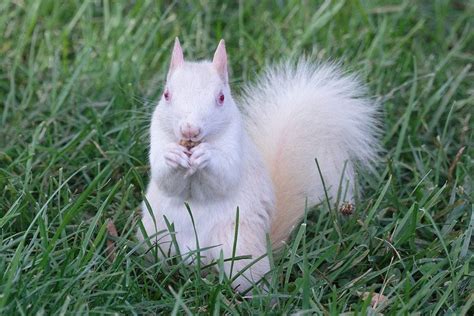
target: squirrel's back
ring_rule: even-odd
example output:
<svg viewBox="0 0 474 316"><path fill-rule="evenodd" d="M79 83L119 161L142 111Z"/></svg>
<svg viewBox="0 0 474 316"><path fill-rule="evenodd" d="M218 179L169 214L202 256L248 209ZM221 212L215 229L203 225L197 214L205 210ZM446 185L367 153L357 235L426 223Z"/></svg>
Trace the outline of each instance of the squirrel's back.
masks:
<svg viewBox="0 0 474 316"><path fill-rule="evenodd" d="M301 59L295 66L289 63L268 69L255 85L245 88L244 107L247 123L247 129L260 151L271 176L275 190L277 210L272 223L271 239L276 248L287 238L295 224L299 222L304 214L306 201L310 207L326 197L315 159L318 161L328 194L335 200L339 194L339 201L352 201L356 180L355 172L356 166L370 167L376 158L378 150L377 107L374 101L364 97L365 89L354 76L344 75L334 64L313 64Z"/></svg>

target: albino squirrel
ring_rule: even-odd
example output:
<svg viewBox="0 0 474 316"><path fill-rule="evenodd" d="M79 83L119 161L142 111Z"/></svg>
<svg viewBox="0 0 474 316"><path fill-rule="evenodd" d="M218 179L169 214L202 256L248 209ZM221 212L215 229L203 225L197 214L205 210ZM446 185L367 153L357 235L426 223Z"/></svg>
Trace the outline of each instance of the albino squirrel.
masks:
<svg viewBox="0 0 474 316"><path fill-rule="evenodd" d="M287 65L270 68L258 83L245 89L245 95L238 108L232 96L228 77L227 56L224 41L220 41L212 61L185 62L179 40L176 38L163 94L152 116L150 157L151 178L142 207L142 221L148 238L160 247L162 255L173 255L177 253L185 254L200 248L200 258L204 264L218 261L222 254L224 259L240 256L248 256L241 259L224 261L225 272L230 278L241 272L232 282L237 291L245 291L264 276L270 270L267 254L267 234L274 250L284 244L293 229L303 217L306 205L311 206L325 200L325 191L315 161L319 163L327 194L334 199L339 193L344 201L352 201L356 178L354 165L369 166L377 156L377 105L363 97L364 89L353 76L345 76L333 65L315 65L303 60L295 66ZM237 207L239 211L238 231L236 229L236 217ZM139 228L138 238L143 241L145 237ZM190 262L196 259L195 255L187 258ZM189 205L191 216L185 203Z"/></svg>

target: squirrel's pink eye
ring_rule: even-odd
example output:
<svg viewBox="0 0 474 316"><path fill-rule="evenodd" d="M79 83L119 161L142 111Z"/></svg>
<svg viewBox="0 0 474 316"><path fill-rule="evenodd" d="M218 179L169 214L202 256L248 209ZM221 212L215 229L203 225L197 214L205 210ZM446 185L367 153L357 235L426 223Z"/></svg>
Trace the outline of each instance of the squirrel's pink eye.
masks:
<svg viewBox="0 0 474 316"><path fill-rule="evenodd" d="M165 90L164 94L163 95L166 101L169 101L170 99L170 94L168 90Z"/></svg>
<svg viewBox="0 0 474 316"><path fill-rule="evenodd" d="M219 105L223 105L223 103L225 99L225 97L223 93L221 92L218 97L218 103Z"/></svg>

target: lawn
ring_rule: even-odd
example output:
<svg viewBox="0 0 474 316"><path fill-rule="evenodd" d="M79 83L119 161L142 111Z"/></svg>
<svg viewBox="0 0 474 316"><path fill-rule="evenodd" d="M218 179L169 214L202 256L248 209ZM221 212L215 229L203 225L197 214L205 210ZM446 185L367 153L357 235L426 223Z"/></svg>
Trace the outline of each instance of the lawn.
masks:
<svg viewBox="0 0 474 316"><path fill-rule="evenodd" d="M474 70L474 3L470 1L370 1L366 0L328 1L244 1L219 4L215 1L174 1L2 0L0 10L0 314L156 314L274 314L309 313L330 315L401 314L472 314L474 300L473 241L473 146ZM324 203L310 210L303 224L296 229L289 244L281 253L270 254L272 266L269 294L256 287L248 299L232 291L229 280L209 267L189 267L177 258L157 261L153 252L145 253L134 237L138 226L136 210L148 181L148 129L151 111L162 90L174 37L179 36L187 59L210 58L220 38L225 38L231 65L232 86L237 96L243 83L253 80L266 64L305 55L312 60L338 59L346 70L357 72L382 107L384 153L375 173L360 175L363 193L352 215L345 215ZM108 237L107 221L113 219L120 237ZM115 242L115 260L108 260L107 240Z"/></svg>

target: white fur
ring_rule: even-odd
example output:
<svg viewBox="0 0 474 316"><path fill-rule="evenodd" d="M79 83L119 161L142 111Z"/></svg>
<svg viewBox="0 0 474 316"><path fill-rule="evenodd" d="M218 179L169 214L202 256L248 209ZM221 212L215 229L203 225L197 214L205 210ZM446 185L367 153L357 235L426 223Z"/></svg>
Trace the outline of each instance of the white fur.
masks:
<svg viewBox="0 0 474 316"><path fill-rule="evenodd" d="M244 106L248 131L262 154L265 164L271 175L276 195L276 214L272 222L271 239L276 249L287 239L293 228L303 218L306 202L310 207L326 197L315 159L318 161L328 194L334 200L339 193L341 200L352 201L356 179L355 172L356 163L369 168L376 158L378 149L377 107L374 102L364 97L365 89L358 82L354 76L345 75L333 64L313 64L301 59L295 66L288 63L268 69L256 84L245 89Z"/></svg>
<svg viewBox="0 0 474 316"><path fill-rule="evenodd" d="M154 112L151 125L151 146L150 151L151 179L146 195L151 211L146 206L145 202L142 207L143 215L142 221L149 237L168 229L163 216L174 225L179 250L183 254L196 249L195 226L200 248L212 248L201 253L204 262L209 263L219 258L222 249L225 260L232 257L237 206L240 214L236 256L252 255L252 259L236 260L233 265L234 275L254 260L266 253L266 235L269 231L274 204L273 190L269 176L253 144L244 131L240 113L232 100L229 89L210 62L186 63L175 71L169 78L167 86L171 94L171 102L161 100ZM175 164L168 164L165 158L167 154L174 155L180 138L178 125L185 121L201 127L203 131L203 142L195 147L195 151L202 151L208 160L207 165L188 176L191 166L187 168L180 165L178 156ZM257 282L269 269L268 258L263 258L234 281L234 285L240 290L245 290L253 283ZM155 237L164 253L176 254L176 250L171 244L171 236L160 234ZM215 97L223 89L226 99L224 106L217 106ZM194 228L184 202L188 202L195 222ZM232 264L229 262L224 265L229 276ZM193 160L193 154L189 159L190 164ZM144 239L140 232L139 238Z"/></svg>
<svg viewBox="0 0 474 316"><path fill-rule="evenodd" d="M171 93L171 102L161 99L154 112L151 124L151 144L150 153L151 179L146 195L151 210L143 203L143 223L148 236L166 253L176 253L169 233L157 234L168 229L164 217L174 225L175 235L181 254L196 250L196 230L200 248L211 248L200 253L205 264L218 260L222 251L225 259L232 257L237 206L240 212L240 216L236 256L250 255L252 259L239 260L234 263L233 275L266 252L266 234L271 232L271 239L276 246L287 238L293 226L302 218L306 197L312 205L322 199L323 191L313 158L318 158L331 195L335 195L345 161L349 161L344 177L349 181L347 199L351 199L355 179L353 162L369 163L375 156L374 118L375 108L372 103L359 97L360 87L353 78L341 76L334 66L316 66L303 62L295 68L285 66L268 71L257 85L246 89L244 120L233 100L227 82L226 68L209 62L185 63L169 72L166 89ZM263 258L234 281L234 285L239 290L245 290L265 275L269 268L268 258ZM203 131L198 140L202 143L194 148L190 158L185 154L185 150L177 144L181 138L179 126L184 123L198 127ZM221 90L225 96L224 106L218 106L215 99ZM185 205L185 201L189 204L195 223L194 227ZM228 276L232 265L229 261L224 267ZM144 237L139 231L138 236L142 241Z"/></svg>

